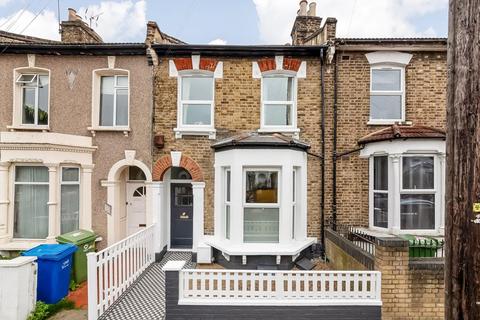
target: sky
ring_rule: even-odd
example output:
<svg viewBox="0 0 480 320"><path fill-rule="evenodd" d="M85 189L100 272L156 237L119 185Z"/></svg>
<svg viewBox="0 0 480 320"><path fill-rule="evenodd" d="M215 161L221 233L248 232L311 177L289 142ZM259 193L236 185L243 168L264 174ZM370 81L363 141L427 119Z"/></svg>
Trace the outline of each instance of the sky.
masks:
<svg viewBox="0 0 480 320"><path fill-rule="evenodd" d="M191 44L284 44L290 41L290 33L299 5L299 0L111 0L107 1L95 0L59 0L61 20L67 20L67 7L75 8L78 14L88 21L93 17L99 18L90 24L106 42L143 42L145 38L146 21L155 20L162 31ZM317 0L317 15L323 17L334 17L338 19L337 30L337 37L447 37L448 0ZM0 0L0 30L51 39L59 40L58 27L57 0Z"/></svg>

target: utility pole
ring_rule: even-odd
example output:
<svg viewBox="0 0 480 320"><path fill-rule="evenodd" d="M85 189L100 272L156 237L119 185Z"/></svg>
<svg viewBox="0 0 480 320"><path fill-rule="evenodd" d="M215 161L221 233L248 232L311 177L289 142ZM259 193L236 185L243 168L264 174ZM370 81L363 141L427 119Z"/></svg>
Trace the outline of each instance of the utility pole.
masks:
<svg viewBox="0 0 480 320"><path fill-rule="evenodd" d="M480 0L450 0L449 7L448 66L447 101L447 177L446 200L446 231L445 288L446 289L445 316L446 320L469 320L480 319Z"/></svg>

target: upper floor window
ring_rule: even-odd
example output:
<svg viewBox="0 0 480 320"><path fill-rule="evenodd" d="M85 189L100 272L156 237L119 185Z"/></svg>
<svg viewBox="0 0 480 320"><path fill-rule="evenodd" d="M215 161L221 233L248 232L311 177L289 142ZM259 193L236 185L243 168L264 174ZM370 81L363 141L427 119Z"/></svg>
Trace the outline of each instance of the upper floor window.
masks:
<svg viewBox="0 0 480 320"><path fill-rule="evenodd" d="M101 76L100 107L100 126L117 126L124 127L128 126L128 116L129 112L128 101L128 76L124 75L117 75L113 76Z"/></svg>
<svg viewBox="0 0 480 320"><path fill-rule="evenodd" d="M404 121L405 118L404 113L405 100L404 83L404 68L400 67L372 67L371 72L370 110L370 122L391 123Z"/></svg>
<svg viewBox="0 0 480 320"><path fill-rule="evenodd" d="M296 127L295 82L295 78L292 76L275 74L277 75L267 75L262 77L262 114L261 125L262 129L275 130L295 129Z"/></svg>
<svg viewBox="0 0 480 320"><path fill-rule="evenodd" d="M118 69L99 69L93 71L93 78L92 127L88 128L93 132L96 130L100 131L104 130L109 131L124 131L125 135L129 131L130 121L129 123L130 103L130 79L128 70Z"/></svg>
<svg viewBox="0 0 480 320"><path fill-rule="evenodd" d="M180 77L179 108L179 115L178 128L212 128L214 119L214 80L213 76L205 75L190 75Z"/></svg>
<svg viewBox="0 0 480 320"><path fill-rule="evenodd" d="M26 126L48 126L49 122L49 77L48 73L23 73L17 74L16 83L18 96L16 96L15 103L18 108L15 112L17 121L13 120L17 125Z"/></svg>

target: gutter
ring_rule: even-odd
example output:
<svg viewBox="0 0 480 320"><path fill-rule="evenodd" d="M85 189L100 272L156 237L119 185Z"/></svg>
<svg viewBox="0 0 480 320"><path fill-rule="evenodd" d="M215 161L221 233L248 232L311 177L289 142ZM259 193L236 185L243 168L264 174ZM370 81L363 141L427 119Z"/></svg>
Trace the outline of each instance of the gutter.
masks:
<svg viewBox="0 0 480 320"><path fill-rule="evenodd" d="M200 54L203 56L218 56L241 57L262 57L276 55L303 56L304 57L318 57L318 50L326 50L328 46L302 46L280 45L189 45L191 44L180 45L152 44L151 47L156 51L158 55L169 56L186 56L194 54Z"/></svg>

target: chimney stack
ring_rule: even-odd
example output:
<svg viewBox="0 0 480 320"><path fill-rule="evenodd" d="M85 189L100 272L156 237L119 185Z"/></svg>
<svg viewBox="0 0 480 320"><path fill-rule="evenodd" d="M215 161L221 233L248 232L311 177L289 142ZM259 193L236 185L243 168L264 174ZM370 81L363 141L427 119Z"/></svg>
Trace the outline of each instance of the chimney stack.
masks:
<svg viewBox="0 0 480 320"><path fill-rule="evenodd" d="M309 9L307 13L308 16L316 16L316 4L317 6L316 2L311 2L309 5Z"/></svg>
<svg viewBox="0 0 480 320"><path fill-rule="evenodd" d="M307 14L307 7L308 1L306 0L301 0L299 4L300 6L300 10L299 8L298 15L301 16L306 16Z"/></svg>
<svg viewBox="0 0 480 320"><path fill-rule="evenodd" d="M306 43L308 38L315 33L321 29L322 18L316 16L316 2L311 2L309 6L307 0L301 0L299 4L300 8L297 13L297 16L294 23L291 34L292 40L292 45L302 45ZM307 12L307 6L309 7Z"/></svg>
<svg viewBox="0 0 480 320"><path fill-rule="evenodd" d="M82 19L73 8L68 8L68 21L62 21L60 27L61 41L67 43L102 43L103 41L101 37L89 26Z"/></svg>

